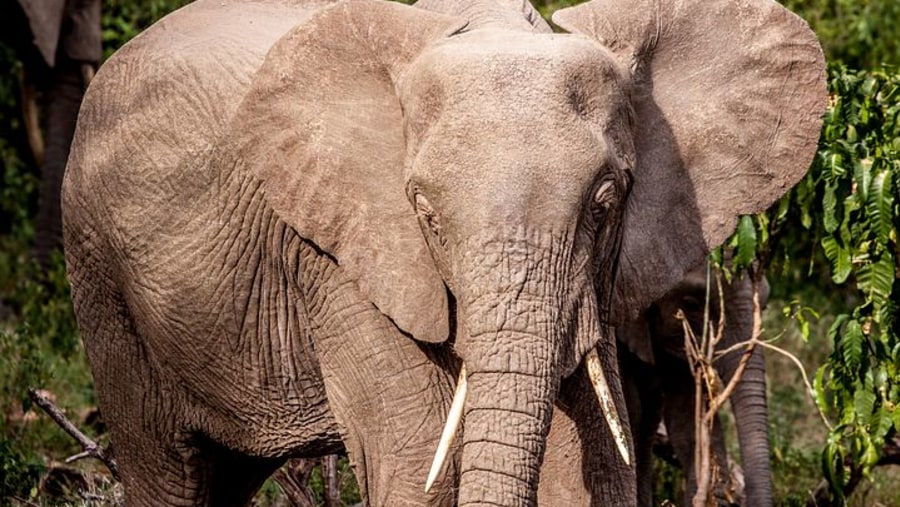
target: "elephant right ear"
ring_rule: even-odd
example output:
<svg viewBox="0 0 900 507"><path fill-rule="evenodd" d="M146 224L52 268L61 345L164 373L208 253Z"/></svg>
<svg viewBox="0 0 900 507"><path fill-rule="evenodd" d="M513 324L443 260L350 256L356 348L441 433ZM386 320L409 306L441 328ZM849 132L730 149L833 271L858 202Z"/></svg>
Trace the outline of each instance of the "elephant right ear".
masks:
<svg viewBox="0 0 900 507"><path fill-rule="evenodd" d="M403 331L422 341L439 342L446 340L450 331L446 289L437 271L405 191L403 171L406 149L403 114L393 84L427 44L458 31L465 23L461 20L391 2L348 0L322 9L308 21L284 35L269 51L233 121L230 137L225 139L225 150L233 154L236 171L242 167L260 183L264 198L278 216L306 240L334 259L361 292Z"/></svg>
<svg viewBox="0 0 900 507"><path fill-rule="evenodd" d="M680 281L685 272L702 261L704 256L732 233L740 215L761 212L796 184L808 169L815 152L827 99L824 60L819 43L807 23L772 0L595 0L554 13L553 21L567 30L587 35L606 46L631 78L636 158L633 185L626 209L613 306L614 322L628 321Z"/></svg>

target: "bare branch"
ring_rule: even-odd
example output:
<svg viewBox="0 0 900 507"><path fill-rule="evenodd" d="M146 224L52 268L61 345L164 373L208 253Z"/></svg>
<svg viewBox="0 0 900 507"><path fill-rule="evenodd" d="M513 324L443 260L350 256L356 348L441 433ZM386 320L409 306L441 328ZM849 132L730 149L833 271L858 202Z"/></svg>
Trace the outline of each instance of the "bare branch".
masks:
<svg viewBox="0 0 900 507"><path fill-rule="evenodd" d="M75 455L66 460L67 463L86 457L92 457L97 459L105 464L115 479L119 481L119 475L116 461L106 450L83 433L72 423L66 417L59 408L54 405L53 402L39 391L33 388L29 388L28 393L31 400L38 406L65 431L76 440L83 447L83 452Z"/></svg>
<svg viewBox="0 0 900 507"><path fill-rule="evenodd" d="M707 277L707 299L704 312L704 337L699 352L693 340L693 333L688 323L680 313L685 333L685 347L690 363L695 382L695 472L697 489L692 500L693 507L703 507L711 503L710 492L711 484L720 471L712 459L711 436L718 412L736 388L753 353L762 331L762 322L757 279L753 276L753 325L750 339L743 345L745 349L738 366L728 384L719 391L718 374L711 364L720 356L716 351L716 347L724 335L726 322L725 299L721 275L716 271L716 287L718 292L719 310L718 322L714 325L709 319L709 297L711 281L711 270L708 266Z"/></svg>
<svg viewBox="0 0 900 507"><path fill-rule="evenodd" d="M314 507L316 504L312 493L308 487L308 481L317 460L311 459L293 459L288 462L287 466L280 468L273 474L273 478L282 490L290 503L291 507Z"/></svg>
<svg viewBox="0 0 900 507"><path fill-rule="evenodd" d="M11 498L16 501L24 505L26 505L30 507L41 507L36 503L31 501L17 496L12 496Z"/></svg>
<svg viewBox="0 0 900 507"><path fill-rule="evenodd" d="M324 497L325 503L325 507L340 507L340 490L338 476L338 455L328 455L322 459L322 470L324 478L325 493Z"/></svg>
<svg viewBox="0 0 900 507"><path fill-rule="evenodd" d="M833 426L828 420L826 416L821 410L815 400L815 391L810 382L805 369L799 359L794 355L787 351L768 342L763 341L759 341L758 344L763 347L779 353L790 359L797 366L800 371L802 378L815 407L821 418L829 431L833 431Z"/></svg>
<svg viewBox="0 0 900 507"><path fill-rule="evenodd" d="M762 325L761 310L757 280L754 277L752 281L753 320L751 338L746 343L746 348L732 377L720 394L714 396L710 405L710 409L706 415L710 423L715 415L722 406L726 402L742 379L745 369L751 358L756 346L760 342L759 338L762 332ZM724 313L725 301L720 299L721 312ZM724 328L720 325L719 332L723 332Z"/></svg>

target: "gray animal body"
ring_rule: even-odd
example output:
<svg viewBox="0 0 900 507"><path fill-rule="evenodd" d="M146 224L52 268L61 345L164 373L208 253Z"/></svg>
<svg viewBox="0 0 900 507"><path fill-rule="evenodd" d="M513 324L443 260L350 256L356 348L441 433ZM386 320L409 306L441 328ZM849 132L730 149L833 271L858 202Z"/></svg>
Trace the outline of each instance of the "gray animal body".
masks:
<svg viewBox="0 0 900 507"><path fill-rule="evenodd" d="M663 294L730 233L739 214L761 211L802 177L814 151L825 100L822 52L806 24L770 0L638 2L598 0L556 13L554 20L570 34L549 34L525 3L487 0L415 7L380 1L201 0L174 13L131 42L101 68L86 95L64 184L66 254L76 313L131 505L242 505L283 459L347 449L367 505L531 505L567 495L567 504L635 503L635 479L612 328ZM450 406L460 407L465 419L434 486L424 487Z"/></svg>

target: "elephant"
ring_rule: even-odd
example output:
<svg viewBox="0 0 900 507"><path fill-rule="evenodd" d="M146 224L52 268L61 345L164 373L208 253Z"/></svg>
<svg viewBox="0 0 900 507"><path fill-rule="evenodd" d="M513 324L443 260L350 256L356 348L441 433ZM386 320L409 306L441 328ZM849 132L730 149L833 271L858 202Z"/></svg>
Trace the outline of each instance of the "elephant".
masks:
<svg viewBox="0 0 900 507"><path fill-rule="evenodd" d="M695 423L694 419L695 385L685 351L684 328L676 313L681 310L697 337L702 334L707 295L707 267L705 263L688 273L681 282L634 321L617 328L620 350L621 368L636 457L639 505L653 505L653 484L652 447L659 422L663 420L676 457L685 470L687 481L684 504L689 506L696 489L696 477L694 465ZM731 398L745 478L744 506L772 506L772 491L764 356L758 347L751 355ZM721 352L750 339L753 331L754 291L752 276L748 273L723 284L725 327L716 349ZM724 499L733 485L729 484L727 454L721 425L716 417L712 434L712 450L716 466L723 471L716 485L719 497ZM713 363L723 384L731 382L741 358L740 352L730 352ZM711 323L717 327L721 309L716 282L710 284L708 309ZM757 285L758 301L762 310L768 300L769 285L762 275Z"/></svg>
<svg viewBox="0 0 900 507"><path fill-rule="evenodd" d="M771 0L688 0L676 2L600 0L557 11L552 19L568 33L547 33L529 21L521 2L471 0L457 13L374 0L199 0L171 14L124 46L99 69L82 107L63 188L66 259L75 312L130 505L242 505L284 459L347 451L366 505L535 505L564 461L577 462L581 472L563 476L584 491L580 503L630 505L636 501L633 451L616 358L614 328L657 299L731 233L740 214L762 211L802 177L815 151L826 99L822 50L806 23Z"/></svg>
<svg viewBox="0 0 900 507"><path fill-rule="evenodd" d="M27 137L41 174L35 232L34 254L44 269L48 267L52 253L62 247L62 224L60 206L61 185L81 101L86 87L102 57L100 11L100 0L19 0L6 2L0 10L0 33L4 33L3 40L12 47L24 66L23 93L23 109ZM46 108L46 149L40 133L34 88L41 90Z"/></svg>

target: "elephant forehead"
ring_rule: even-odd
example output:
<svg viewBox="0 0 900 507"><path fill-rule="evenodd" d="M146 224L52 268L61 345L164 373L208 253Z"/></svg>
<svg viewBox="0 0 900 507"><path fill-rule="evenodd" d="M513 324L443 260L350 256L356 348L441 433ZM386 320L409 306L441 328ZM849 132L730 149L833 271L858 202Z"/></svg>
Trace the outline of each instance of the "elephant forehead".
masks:
<svg viewBox="0 0 900 507"><path fill-rule="evenodd" d="M496 107L506 106L511 110L520 110L524 104L532 108L552 104L557 106L571 102L575 94L595 95L618 94L621 90L622 76L608 51L602 46L578 34L539 34L497 30L479 30L455 36L433 46L423 54L411 68L407 81L407 98L415 101L418 96L428 95L433 99L437 93L442 100L442 107L470 107L486 115L498 114ZM496 109L484 109L492 105Z"/></svg>

